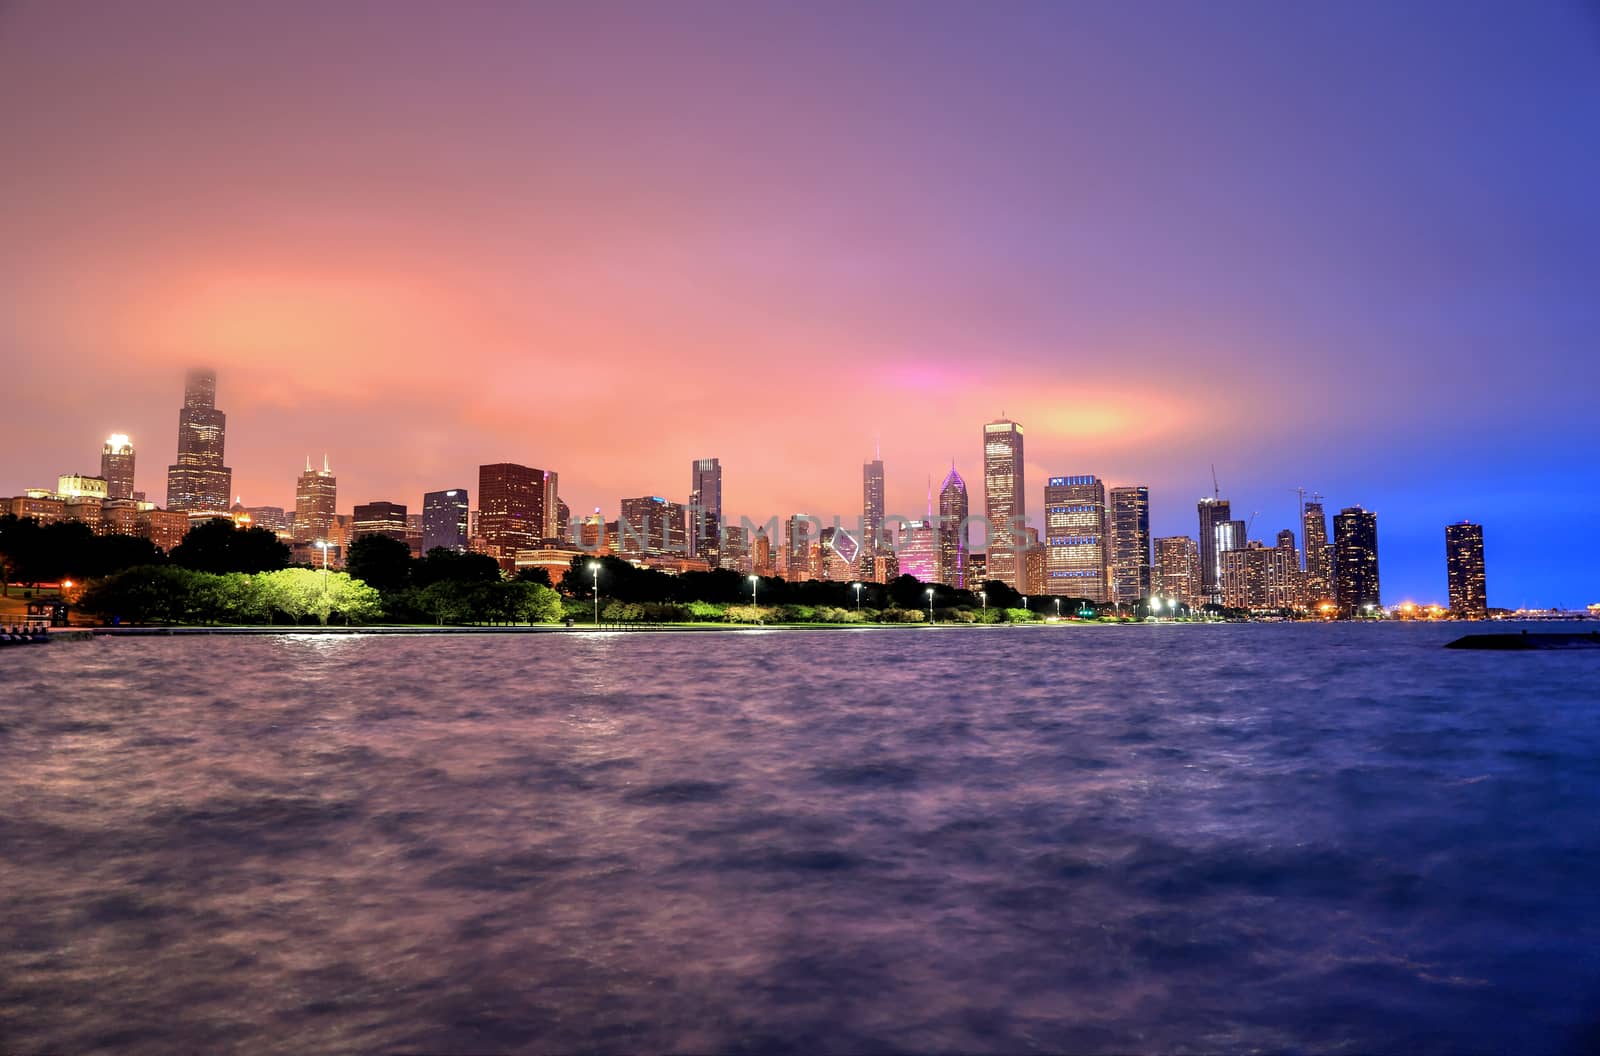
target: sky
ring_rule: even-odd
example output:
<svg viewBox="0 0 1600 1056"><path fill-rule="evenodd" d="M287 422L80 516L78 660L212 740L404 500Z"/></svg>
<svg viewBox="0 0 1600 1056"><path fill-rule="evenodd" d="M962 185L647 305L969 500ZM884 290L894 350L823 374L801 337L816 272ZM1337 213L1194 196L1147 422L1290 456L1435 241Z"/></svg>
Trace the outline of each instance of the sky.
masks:
<svg viewBox="0 0 1600 1056"><path fill-rule="evenodd" d="M1025 426L1029 511L1040 513L1046 476L1087 474L1151 487L1154 534L1196 534L1195 500L1219 486L1258 539L1298 524L1296 487L1378 511L1384 601L1445 601L1444 524L1465 518L1484 524L1491 605L1600 603L1600 11L1580 3L934 3L198 3L0 2L0 349L6 393L0 495L96 470L104 436L128 432L138 449L138 486L163 499L186 366L214 365L236 491L248 505L289 505L306 455L331 457L343 510L376 499L419 505L423 490L476 485L479 463L510 460L555 471L575 513L644 493L687 500L691 459L719 456L730 513L860 515L862 462L882 447L891 511L917 515L952 463L981 492L981 424L1005 413Z"/></svg>

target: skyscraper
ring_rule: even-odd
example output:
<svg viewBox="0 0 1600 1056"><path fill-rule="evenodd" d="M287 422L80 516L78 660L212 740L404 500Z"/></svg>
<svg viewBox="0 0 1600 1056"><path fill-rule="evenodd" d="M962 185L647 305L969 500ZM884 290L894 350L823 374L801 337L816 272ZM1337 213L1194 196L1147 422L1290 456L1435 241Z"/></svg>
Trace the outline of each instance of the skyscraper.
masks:
<svg viewBox="0 0 1600 1056"><path fill-rule="evenodd" d="M1198 507L1199 527L1198 540L1201 568L1201 593L1203 600L1221 602L1220 565L1217 527L1231 520L1231 507L1229 501L1210 497L1199 500ZM1237 545L1243 546L1242 538Z"/></svg>
<svg viewBox="0 0 1600 1056"><path fill-rule="evenodd" d="M1322 504L1317 501L1304 503L1302 518L1302 539L1305 573L1304 595L1306 607L1314 611L1321 602L1332 600L1332 552L1328 542L1327 522Z"/></svg>
<svg viewBox="0 0 1600 1056"><path fill-rule="evenodd" d="M987 576L1020 590L1025 587L1025 568L1018 558L1014 533L1020 533L1026 521L1023 428L1016 422L1002 418L986 424L983 431L985 512L988 521L987 556Z"/></svg>
<svg viewBox="0 0 1600 1056"><path fill-rule="evenodd" d="M966 589L966 579L968 546L966 521L969 511L968 497L964 482L953 465L941 487L939 498L939 582L957 589Z"/></svg>
<svg viewBox="0 0 1600 1056"><path fill-rule="evenodd" d="M1465 521L1445 527L1449 601L1451 612L1456 618L1483 619L1487 614L1485 564L1482 525Z"/></svg>
<svg viewBox="0 0 1600 1056"><path fill-rule="evenodd" d="M313 544L318 541L330 542L336 511L337 482L329 467L328 459L325 453L322 470L313 470L309 454L306 459L305 470L297 480L295 509L292 531L293 542L302 545Z"/></svg>
<svg viewBox="0 0 1600 1056"><path fill-rule="evenodd" d="M785 530L783 576L791 582L803 581L812 578L811 549L819 541L820 529L812 517L803 513L791 515L786 523Z"/></svg>
<svg viewBox="0 0 1600 1056"><path fill-rule="evenodd" d="M613 543L613 548L641 556L686 556L688 551L687 532L687 512L684 505L658 496L645 496L621 499L618 538Z"/></svg>
<svg viewBox="0 0 1600 1056"><path fill-rule="evenodd" d="M500 560L503 566L513 561L517 550L535 548L543 537L545 526L546 475L543 470L512 463L480 464L478 489L479 495L479 533L490 554Z"/></svg>
<svg viewBox="0 0 1600 1056"><path fill-rule="evenodd" d="M422 551L425 556L431 549L440 548L464 553L468 545L469 498L467 489L461 488L424 494L422 517Z"/></svg>
<svg viewBox="0 0 1600 1056"><path fill-rule="evenodd" d="M896 554L899 574L912 576L925 583L931 584L939 582L939 563L938 540L930 521L910 521L901 523Z"/></svg>
<svg viewBox="0 0 1600 1056"><path fill-rule="evenodd" d="M1193 607L1203 603L1199 551L1194 539L1186 536L1161 537L1154 540L1155 563L1153 571L1153 589L1168 602L1175 601Z"/></svg>
<svg viewBox="0 0 1600 1056"><path fill-rule="evenodd" d="M1374 512L1356 506L1343 509L1334 519L1335 543L1335 600L1341 615L1348 618L1366 614L1381 605L1376 517Z"/></svg>
<svg viewBox="0 0 1600 1056"><path fill-rule="evenodd" d="M564 505L558 496L558 474L554 471L544 471L542 475L543 481L541 519L541 525L537 532L539 542L546 540L558 540L565 532L567 527L561 511Z"/></svg>
<svg viewBox="0 0 1600 1056"><path fill-rule="evenodd" d="M1082 598L1098 603L1107 602L1105 529L1106 525L1106 490L1103 482L1092 475L1048 478L1045 493L1046 594Z"/></svg>
<svg viewBox="0 0 1600 1056"><path fill-rule="evenodd" d="M215 407L216 375L212 370L195 369L188 372L183 406L180 410L176 461L168 470L167 509L198 515L227 516L231 503L231 470L224 465L225 415Z"/></svg>
<svg viewBox="0 0 1600 1056"><path fill-rule="evenodd" d="M883 462L878 458L863 464L863 540L864 560L869 561L882 550L884 543L885 491Z"/></svg>
<svg viewBox="0 0 1600 1056"><path fill-rule="evenodd" d="M406 505L385 501L377 501L364 504L357 504L353 509L352 532L354 537L365 535L383 535L402 542L407 542L408 524L408 514Z"/></svg>
<svg viewBox="0 0 1600 1056"><path fill-rule="evenodd" d="M722 518L722 471L719 458L703 458L692 461L689 502L691 523L688 534L689 556L705 558L712 569L719 565Z"/></svg>
<svg viewBox="0 0 1600 1056"><path fill-rule="evenodd" d="M135 451L127 435L112 433L103 446L100 475L108 482L108 499L134 499L135 481Z"/></svg>
<svg viewBox="0 0 1600 1056"><path fill-rule="evenodd" d="M1108 555L1110 600L1120 604L1133 605L1151 593L1151 556L1148 488L1144 486L1125 486L1111 489L1109 515L1109 551Z"/></svg>

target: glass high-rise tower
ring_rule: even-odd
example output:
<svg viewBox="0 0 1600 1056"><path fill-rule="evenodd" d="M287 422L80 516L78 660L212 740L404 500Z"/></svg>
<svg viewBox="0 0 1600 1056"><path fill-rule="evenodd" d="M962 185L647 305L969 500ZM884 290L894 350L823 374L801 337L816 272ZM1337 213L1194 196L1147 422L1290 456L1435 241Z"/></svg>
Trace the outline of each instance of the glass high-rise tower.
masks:
<svg viewBox="0 0 1600 1056"><path fill-rule="evenodd" d="M176 461L168 470L167 509L205 515L228 516L231 504L231 470L224 465L225 415L215 407L216 373L207 369L193 369L187 375L183 408L180 409Z"/></svg>
<svg viewBox="0 0 1600 1056"><path fill-rule="evenodd" d="M939 582L957 589L965 589L968 585L966 580L968 548L966 522L969 512L969 500L964 482L953 465L939 492L939 516L938 543L939 561L938 574Z"/></svg>
<svg viewBox="0 0 1600 1056"><path fill-rule="evenodd" d="M688 531L689 556L705 558L712 568L717 568L720 558L720 541L722 525L722 469L718 458L703 458L694 460L691 467L691 486L689 500L691 522Z"/></svg>
<svg viewBox="0 0 1600 1056"><path fill-rule="evenodd" d="M448 490L425 493L423 500L422 523L422 551L424 555L433 549L440 548L464 553L468 545L469 500L467 488L457 488Z"/></svg>
<svg viewBox="0 0 1600 1056"><path fill-rule="evenodd" d="M1109 552L1108 556L1110 600L1120 604L1135 604L1151 592L1151 543L1149 513L1149 492L1146 486L1124 486L1110 489L1108 527Z"/></svg>
<svg viewBox="0 0 1600 1056"><path fill-rule="evenodd" d="M1026 591L1025 565L1018 552L1017 541L1013 536L1022 532L1026 522L1023 428L1016 422L1002 418L985 424L983 432L985 513L988 521L986 573L989 578L1003 582L1020 591Z"/></svg>

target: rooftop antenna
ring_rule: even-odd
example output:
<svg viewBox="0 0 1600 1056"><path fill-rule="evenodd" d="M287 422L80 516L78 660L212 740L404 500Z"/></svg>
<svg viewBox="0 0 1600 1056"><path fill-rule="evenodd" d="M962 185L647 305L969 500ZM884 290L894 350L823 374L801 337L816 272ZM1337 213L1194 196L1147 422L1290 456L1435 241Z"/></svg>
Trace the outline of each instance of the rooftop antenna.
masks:
<svg viewBox="0 0 1600 1056"><path fill-rule="evenodd" d="M881 461L881 432L875 435L875 460Z"/></svg>
<svg viewBox="0 0 1600 1056"><path fill-rule="evenodd" d="M323 459L324 465L323 473L331 473L328 456L325 451Z"/></svg>
<svg viewBox="0 0 1600 1056"><path fill-rule="evenodd" d="M312 471L312 467L311 460L308 453L305 460L305 471L308 473Z"/></svg>
<svg viewBox="0 0 1600 1056"><path fill-rule="evenodd" d="M1211 474L1213 478L1214 494L1214 499L1220 502L1220 487L1218 481L1214 463L1211 466Z"/></svg>

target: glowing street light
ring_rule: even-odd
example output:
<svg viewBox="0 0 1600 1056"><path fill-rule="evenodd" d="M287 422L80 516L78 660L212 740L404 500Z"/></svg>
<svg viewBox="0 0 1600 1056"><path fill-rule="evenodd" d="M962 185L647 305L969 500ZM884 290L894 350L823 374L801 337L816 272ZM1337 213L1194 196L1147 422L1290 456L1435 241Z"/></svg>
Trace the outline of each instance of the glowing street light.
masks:
<svg viewBox="0 0 1600 1056"><path fill-rule="evenodd" d="M757 590L759 581L759 577L751 574L748 578L750 582L752 590L752 607L755 607L757 603Z"/></svg>
<svg viewBox="0 0 1600 1056"><path fill-rule="evenodd" d="M860 581L852 584L855 592L856 607L858 614L861 610L861 592L863 585Z"/></svg>
<svg viewBox="0 0 1600 1056"><path fill-rule="evenodd" d="M983 610L986 612L987 606L987 599L985 591L979 590L979 595Z"/></svg>
<svg viewBox="0 0 1600 1056"><path fill-rule="evenodd" d="M1054 599L1055 616L1059 619L1060 613L1060 598Z"/></svg>
<svg viewBox="0 0 1600 1056"><path fill-rule="evenodd" d="M599 561L590 561L587 566L592 573L593 581L593 591L594 623L598 627L598 575L601 567Z"/></svg>
<svg viewBox="0 0 1600 1056"><path fill-rule="evenodd" d="M934 619L933 608L934 588L930 587L926 589L926 594L928 601L928 614L930 626Z"/></svg>
<svg viewBox="0 0 1600 1056"><path fill-rule="evenodd" d="M324 574L324 582L326 579L326 574L328 570L328 552L330 548L330 544L324 540L316 540L314 544L321 552L322 556L322 571Z"/></svg>

